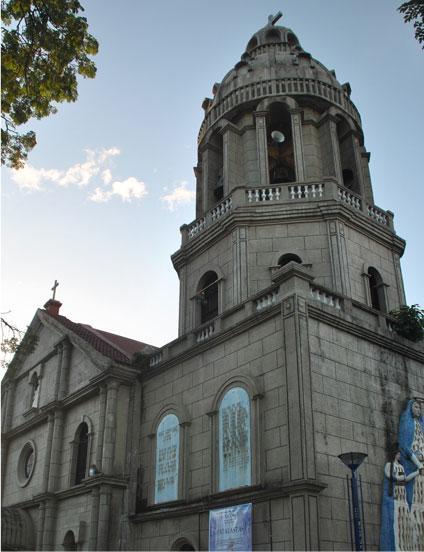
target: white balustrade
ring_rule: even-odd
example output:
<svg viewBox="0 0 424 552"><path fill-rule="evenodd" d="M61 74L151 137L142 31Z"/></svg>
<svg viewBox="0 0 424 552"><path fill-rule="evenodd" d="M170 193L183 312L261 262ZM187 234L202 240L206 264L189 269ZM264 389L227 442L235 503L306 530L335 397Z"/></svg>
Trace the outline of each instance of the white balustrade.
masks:
<svg viewBox="0 0 424 552"><path fill-rule="evenodd" d="M150 359L149 365L152 367L158 364L162 361L162 351L159 351L159 352L153 355Z"/></svg>
<svg viewBox="0 0 424 552"><path fill-rule="evenodd" d="M289 195L292 200L297 199L307 199L310 197L314 199L318 197L320 198L323 196L324 184L318 184L294 185L289 186Z"/></svg>
<svg viewBox="0 0 424 552"><path fill-rule="evenodd" d="M210 338L214 333L214 324L212 323L204 327L195 334L197 344L198 343L202 342Z"/></svg>
<svg viewBox="0 0 424 552"><path fill-rule="evenodd" d="M359 210L361 209L361 200L357 196L350 192L344 189L338 187L338 191L339 199L344 202L356 209Z"/></svg>
<svg viewBox="0 0 424 552"><path fill-rule="evenodd" d="M328 292L323 290L316 287L311 287L311 296L316 300L326 305L334 308L337 310L341 310L342 307L340 298Z"/></svg>
<svg viewBox="0 0 424 552"><path fill-rule="evenodd" d="M206 226L206 219L204 218L200 218L190 225L188 229L188 236L190 239L194 237L204 230Z"/></svg>
<svg viewBox="0 0 424 552"><path fill-rule="evenodd" d="M212 221L214 222L230 210L231 210L232 206L232 199L233 198L229 197L210 211Z"/></svg>
<svg viewBox="0 0 424 552"><path fill-rule="evenodd" d="M229 212L232 208L232 200L231 196L223 201L212 209L203 217L198 219L188 226L188 238L191 239L195 237L211 224L215 222L225 214Z"/></svg>
<svg viewBox="0 0 424 552"><path fill-rule="evenodd" d="M279 289L276 289L259 298L255 300L256 311L261 311L277 303L277 301Z"/></svg>
<svg viewBox="0 0 424 552"><path fill-rule="evenodd" d="M374 206L367 205L367 209L368 215L375 220L380 223L386 225L388 225L388 218L386 212Z"/></svg>
<svg viewBox="0 0 424 552"><path fill-rule="evenodd" d="M263 201L279 201L281 194L281 187L270 187L268 188L258 188L250 189L246 190L247 198L249 203Z"/></svg>

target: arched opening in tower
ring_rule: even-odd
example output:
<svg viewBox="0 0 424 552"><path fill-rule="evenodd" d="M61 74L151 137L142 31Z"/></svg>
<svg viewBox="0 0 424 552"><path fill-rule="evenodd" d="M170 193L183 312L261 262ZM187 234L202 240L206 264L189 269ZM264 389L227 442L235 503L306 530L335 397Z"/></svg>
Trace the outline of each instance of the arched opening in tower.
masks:
<svg viewBox="0 0 424 552"><path fill-rule="evenodd" d="M214 318L218 315L218 275L213 271L208 271L201 279L198 286L198 295L200 302L200 323L202 324Z"/></svg>
<svg viewBox="0 0 424 552"><path fill-rule="evenodd" d="M211 208L214 205L222 199L224 195L223 164L223 136L217 131L211 138L209 142L208 155L208 179L209 199L208 203Z"/></svg>
<svg viewBox="0 0 424 552"><path fill-rule="evenodd" d="M337 132L339 147L341 168L343 181L343 185L347 188L358 194L360 193L356 167L355 151L354 149L355 139L351 129L345 120L339 117L337 124Z"/></svg>
<svg viewBox="0 0 424 552"><path fill-rule="evenodd" d="M282 183L295 181L295 167L291 123L291 117L286 107L280 103L275 103L270 106L267 131L268 155L269 174L270 184Z"/></svg>

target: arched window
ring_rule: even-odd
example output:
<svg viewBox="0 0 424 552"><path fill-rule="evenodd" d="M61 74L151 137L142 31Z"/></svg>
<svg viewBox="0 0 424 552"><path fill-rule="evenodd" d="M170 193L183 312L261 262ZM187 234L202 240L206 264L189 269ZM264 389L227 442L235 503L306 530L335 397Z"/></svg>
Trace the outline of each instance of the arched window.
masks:
<svg viewBox="0 0 424 552"><path fill-rule="evenodd" d="M201 279L198 286L198 290L197 294L200 305L200 325L218 316L218 275L213 271L208 271Z"/></svg>
<svg viewBox="0 0 424 552"><path fill-rule="evenodd" d="M270 182L271 184L291 182L295 181L295 167L291 123L291 117L286 107L280 103L274 103L270 107L267 132L268 138L268 157Z"/></svg>
<svg viewBox="0 0 424 552"><path fill-rule="evenodd" d="M40 379L37 373L35 372L34 372L31 378L31 383L30 381L31 389L31 402L30 407L32 408L36 408L38 407L40 388Z"/></svg>
<svg viewBox="0 0 424 552"><path fill-rule="evenodd" d="M155 486L155 503L168 502L166 501L178 500L179 478L180 436L180 424L176 414L167 414L161 421L158 426L156 436Z"/></svg>
<svg viewBox="0 0 424 552"><path fill-rule="evenodd" d="M384 284L381 276L379 272L373 267L369 267L368 272L369 288L370 294L371 306L375 309L386 313L386 305L384 289Z"/></svg>
<svg viewBox="0 0 424 552"><path fill-rule="evenodd" d="M74 484L76 485L80 484L83 479L85 479L87 470L88 443L89 439L88 432L88 427L87 423L83 422L78 426L75 437L74 444L74 464L75 468L74 475Z"/></svg>
<svg viewBox="0 0 424 552"><path fill-rule="evenodd" d="M292 261L301 264L302 262L301 258L297 255L295 254L289 253L281 256L278 261L278 265L281 267L285 266L287 264Z"/></svg>
<svg viewBox="0 0 424 552"><path fill-rule="evenodd" d="M344 186L356 193L360 192L358 179L357 176L354 140L351 129L345 120L339 117L337 124L337 132L339 147L340 159L343 182Z"/></svg>
<svg viewBox="0 0 424 552"><path fill-rule="evenodd" d="M218 421L219 425L218 433L219 453L218 457L219 467L218 477L219 485L219 491L250 485L252 480L251 439L251 425L250 402L248 393L242 387L232 387L224 396L219 407Z"/></svg>
<svg viewBox="0 0 424 552"><path fill-rule="evenodd" d="M73 532L74 531L69 530L65 535L63 543L63 549L66 551L76 551L77 549L77 544L75 540L75 536Z"/></svg>
<svg viewBox="0 0 424 552"><path fill-rule="evenodd" d="M211 208L223 198L224 194L223 153L224 149L223 142L223 135L216 131L211 137L209 141L209 146L203 154L205 157L203 163L207 168L207 209Z"/></svg>

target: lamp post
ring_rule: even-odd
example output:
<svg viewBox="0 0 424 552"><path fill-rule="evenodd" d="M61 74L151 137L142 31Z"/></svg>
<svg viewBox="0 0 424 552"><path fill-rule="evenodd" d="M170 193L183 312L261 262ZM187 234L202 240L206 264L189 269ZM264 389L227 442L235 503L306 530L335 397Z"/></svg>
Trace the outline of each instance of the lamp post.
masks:
<svg viewBox="0 0 424 552"><path fill-rule="evenodd" d="M364 550L363 535L362 525L361 521L360 504L358 492L358 485L356 471L368 455L364 453L353 452L349 452L338 455L339 459L351 470L351 483L352 505L355 545L355 550L360 551Z"/></svg>

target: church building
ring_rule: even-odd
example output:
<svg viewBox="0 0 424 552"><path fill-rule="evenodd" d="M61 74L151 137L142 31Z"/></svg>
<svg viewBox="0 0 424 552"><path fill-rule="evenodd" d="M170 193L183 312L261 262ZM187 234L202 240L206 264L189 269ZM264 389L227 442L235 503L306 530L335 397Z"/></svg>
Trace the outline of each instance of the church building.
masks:
<svg viewBox="0 0 424 552"><path fill-rule="evenodd" d="M415 397L424 402L424 347L396 334L389 313L405 304L400 261L406 242L395 233L392 212L375 206L360 115L351 98L351 87L304 50L293 30L278 25L279 13L249 39L244 53L203 102L204 117L198 136L198 159L196 167L196 220L181 227L181 247L171 258L180 281L179 338L159 348L69 320L55 297L37 311L25 337L2 382L2 542L4 550L209 550L246 549L242 536L249 532L252 550L338 550L351 548L350 499L346 477L351 473L337 456L351 451L367 455L360 468L365 549L379 550L381 496L386 456L397 437L399 415L406 401Z"/></svg>

